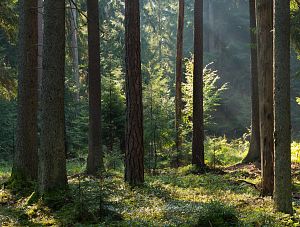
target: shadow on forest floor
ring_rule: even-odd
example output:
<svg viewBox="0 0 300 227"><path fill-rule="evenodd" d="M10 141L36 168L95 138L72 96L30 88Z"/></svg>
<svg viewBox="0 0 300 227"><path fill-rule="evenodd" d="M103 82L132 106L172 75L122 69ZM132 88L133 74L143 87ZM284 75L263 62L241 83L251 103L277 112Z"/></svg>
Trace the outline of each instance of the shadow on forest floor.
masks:
<svg viewBox="0 0 300 227"><path fill-rule="evenodd" d="M259 185L259 170L251 165L224 168L225 173L219 174L212 172L199 175L191 174L191 167L187 166L177 169L164 169L154 176L146 175L145 183L142 187L131 188L123 182L123 173L119 171L109 171L100 179L88 176L74 170L69 178L69 184L68 199L64 198L59 200L61 204L54 209L47 206L41 201L29 205L25 202L29 198L12 198L10 192L4 189L0 190L0 212L0 222L3 226L8 225L27 225L31 226L40 225L54 225L65 226L79 224L100 224L100 226L188 226L195 225L207 206L216 201L222 205L210 209L223 209L223 204L233 207L238 218L249 226L261 226L265 224L269 226L292 226L300 220L294 218L274 213L272 198L259 198L259 191L252 185ZM300 185L298 179L299 167L294 173L294 180L296 185ZM299 206L295 200L295 210L299 212ZM217 212L213 210L207 214L212 215ZM9 175L2 172L3 179ZM75 163L76 170L82 170ZM295 187L296 193L299 187Z"/></svg>

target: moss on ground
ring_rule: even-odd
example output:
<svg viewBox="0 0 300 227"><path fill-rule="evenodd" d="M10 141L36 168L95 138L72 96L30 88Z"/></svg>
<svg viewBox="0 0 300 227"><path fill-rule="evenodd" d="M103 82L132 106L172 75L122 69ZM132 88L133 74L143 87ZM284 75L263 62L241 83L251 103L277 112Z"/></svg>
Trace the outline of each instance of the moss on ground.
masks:
<svg viewBox="0 0 300 227"><path fill-rule="evenodd" d="M219 172L211 172L200 175L193 174L189 166L178 169L166 169L160 170L159 174L154 176L146 175L146 181L144 186L132 189L123 182L123 173L119 171L107 172L102 179L90 177L75 171L83 168L73 163L69 164L75 169L68 171L74 174L69 176L69 192L67 196L61 196L59 206L50 206L41 199L32 198L36 196L31 194L27 196L15 195L6 189L0 189L0 223L4 226L28 226L53 225L62 226L73 225L122 226L202 226L203 222L220 223L234 222L238 226L300 226L300 200L294 199L295 216L290 216L274 212L272 198L260 198L260 192L254 187L259 187L259 172L254 166L244 165L223 169L225 173ZM294 196L299 193L299 187L294 187ZM294 177L294 184L299 185L298 179ZM220 220L220 215L214 214L225 212ZM10 176L2 172L0 176Z"/></svg>

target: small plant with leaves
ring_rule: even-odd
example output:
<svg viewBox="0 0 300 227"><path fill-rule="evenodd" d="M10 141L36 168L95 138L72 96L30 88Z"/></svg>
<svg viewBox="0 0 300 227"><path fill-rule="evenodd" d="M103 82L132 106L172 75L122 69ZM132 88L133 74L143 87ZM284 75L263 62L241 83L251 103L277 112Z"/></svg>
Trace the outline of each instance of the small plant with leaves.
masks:
<svg viewBox="0 0 300 227"><path fill-rule="evenodd" d="M200 227L209 226L229 227L238 226L239 222L237 211L232 207L216 201L212 201L204 205L199 214L199 217L198 222L196 226Z"/></svg>

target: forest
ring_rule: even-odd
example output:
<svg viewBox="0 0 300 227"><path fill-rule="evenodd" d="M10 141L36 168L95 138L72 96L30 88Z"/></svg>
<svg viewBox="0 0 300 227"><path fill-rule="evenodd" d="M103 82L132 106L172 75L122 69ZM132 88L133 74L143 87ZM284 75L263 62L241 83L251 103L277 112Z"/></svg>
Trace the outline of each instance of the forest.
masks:
<svg viewBox="0 0 300 227"><path fill-rule="evenodd" d="M201 227L268 226L300 226L300 0L0 0L0 226L197 226Z"/></svg>

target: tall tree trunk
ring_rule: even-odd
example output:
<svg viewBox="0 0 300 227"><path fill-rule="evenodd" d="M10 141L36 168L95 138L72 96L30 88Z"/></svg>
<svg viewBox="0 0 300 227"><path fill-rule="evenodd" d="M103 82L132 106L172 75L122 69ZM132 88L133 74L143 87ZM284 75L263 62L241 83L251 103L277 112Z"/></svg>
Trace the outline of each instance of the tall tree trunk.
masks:
<svg viewBox="0 0 300 227"><path fill-rule="evenodd" d="M11 179L21 182L31 181L37 180L38 168L38 148L37 125L38 92L38 49L37 8L38 4L37 0L20 0L19 37L19 69L18 92L18 105L17 120L16 143L16 149L14 157L13 167Z"/></svg>
<svg viewBox="0 0 300 227"><path fill-rule="evenodd" d="M274 184L274 169L273 165L274 161L274 141L273 137L274 125L273 102L273 37L272 33L273 25L273 0L256 0L257 24L258 46L258 71L259 93L260 131L261 139L260 138L261 152L262 185L262 196L272 195Z"/></svg>
<svg viewBox="0 0 300 227"><path fill-rule="evenodd" d="M141 60L140 37L140 19L139 0L125 0L125 35L126 57L126 95L127 111L126 134L125 172L125 181L132 185L132 186L142 184L144 181L144 155L143 132L143 117L142 94Z"/></svg>
<svg viewBox="0 0 300 227"><path fill-rule="evenodd" d="M40 166L39 171L39 191L43 193L54 190L65 188L67 184L66 165L65 143L64 124L64 88L65 66L65 1L59 0L44 0L44 29L43 52L43 72L42 83L41 106L41 144L39 156Z"/></svg>
<svg viewBox="0 0 300 227"><path fill-rule="evenodd" d="M178 24L177 37L177 46L176 67L176 89L175 106L176 104L175 113L175 121L176 139L175 144L176 142L176 150L177 154L176 159L177 165L178 167L180 163L182 144L182 131L181 127L182 121L182 81L183 71L182 67L183 61L183 41L184 19L184 0L179 0Z"/></svg>
<svg viewBox="0 0 300 227"><path fill-rule="evenodd" d="M246 163L260 161L260 139L259 106L258 83L257 57L257 47L256 24L256 17L255 0L249 0L250 22L250 35L251 57L251 103L252 107L251 118L251 128L250 147L247 156L244 158L243 163Z"/></svg>
<svg viewBox="0 0 300 227"><path fill-rule="evenodd" d="M87 164L87 174L95 174L99 171L104 168L103 163L103 159L101 139L101 86L100 63L100 45L99 22L99 17L98 0L87 0L88 22L88 48L89 52L88 69L89 93L89 150Z"/></svg>
<svg viewBox="0 0 300 227"><path fill-rule="evenodd" d="M112 102L113 102L112 97L112 80L112 76L110 73L109 84L110 82L109 87L109 139L108 152L109 150L112 154L113 153L114 137L114 126L112 114L113 109Z"/></svg>
<svg viewBox="0 0 300 227"><path fill-rule="evenodd" d="M77 17L76 0L72 0L74 1L70 1L70 5L71 9L70 8L70 13L71 19L70 17L71 33L71 43L72 53L73 71L74 77L76 85L76 100L79 101L80 97L80 86L79 67L79 61L78 46L77 27Z"/></svg>
<svg viewBox="0 0 300 227"><path fill-rule="evenodd" d="M195 0L194 11L194 66L193 89L193 128L192 151L192 163L199 167L204 167L205 163L204 162L204 128L203 105L203 0Z"/></svg>
<svg viewBox="0 0 300 227"><path fill-rule="evenodd" d="M275 168L274 191L274 197L276 209L281 212L293 214L291 184L291 121L290 98L290 6L289 1L275 0L274 3L274 48L274 108L275 128L274 137L275 141L274 145L275 155Z"/></svg>
<svg viewBox="0 0 300 227"><path fill-rule="evenodd" d="M162 35L162 11L161 0L158 0L158 27L158 31L159 47L159 60L162 66L162 40L163 42Z"/></svg>
<svg viewBox="0 0 300 227"><path fill-rule="evenodd" d="M43 0L38 0L38 85L39 95L39 99L40 101L41 93L41 85L42 75L42 71L43 47L43 12Z"/></svg>
<svg viewBox="0 0 300 227"><path fill-rule="evenodd" d="M214 20L215 20L214 9L213 0L208 0L208 27L209 25L208 34L208 51L211 53L215 51L215 32L216 32Z"/></svg>

